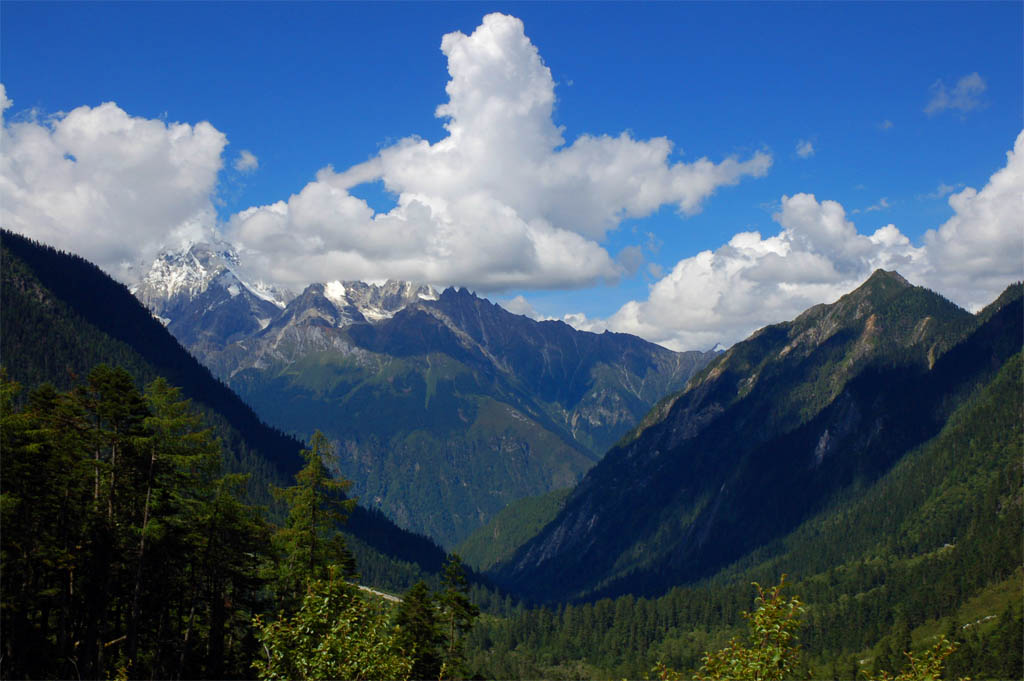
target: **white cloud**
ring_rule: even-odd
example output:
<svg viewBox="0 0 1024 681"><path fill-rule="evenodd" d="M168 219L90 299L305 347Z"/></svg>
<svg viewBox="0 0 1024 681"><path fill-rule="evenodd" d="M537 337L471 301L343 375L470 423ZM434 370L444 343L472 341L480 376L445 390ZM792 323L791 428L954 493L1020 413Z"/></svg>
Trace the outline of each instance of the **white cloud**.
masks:
<svg viewBox="0 0 1024 681"><path fill-rule="evenodd" d="M498 301L503 308L512 313L526 316L535 319L539 316L530 302L522 295L518 295L511 299L502 301Z"/></svg>
<svg viewBox="0 0 1024 681"><path fill-rule="evenodd" d="M242 150L239 154L234 163L235 170L244 173L248 173L255 172L259 166L258 158L250 150Z"/></svg>
<svg viewBox="0 0 1024 681"><path fill-rule="evenodd" d="M796 152L798 156L805 159L815 155L815 149L812 142L808 140L804 140L800 139L796 146Z"/></svg>
<svg viewBox="0 0 1024 681"><path fill-rule="evenodd" d="M226 232L262 264L266 277L294 287L314 279L376 277L406 278L439 284L460 283L482 291L516 288L572 287L613 280L640 264L634 252L623 253L616 262L600 244L626 218L646 216L666 204L675 204L683 214L694 214L717 188L738 183L744 176L764 176L772 158L761 151L745 160L730 157L716 164L703 157L689 163L669 161L673 145L667 138L636 140L626 131L617 136L583 135L568 146L553 121L554 80L517 18L491 13L471 35L449 33L440 45L449 62L448 101L436 109L449 135L434 144L412 136L384 149L373 159L339 173L326 167L301 192L271 206L255 207L231 217ZM348 190L360 184L380 180L397 198L397 206L387 213L376 213Z"/></svg>
<svg viewBox="0 0 1024 681"><path fill-rule="evenodd" d="M810 193L782 197L780 209L773 217L782 228L778 234L764 238L759 232L741 232L715 251L705 251L679 262L666 276L651 286L647 301L631 301L606 320L587 320L583 326L591 330L608 329L632 333L677 349L707 349L719 342L730 344L745 337L759 327L793 317L811 305L833 299L851 289L877 267L904 270L921 255L891 224L870 235L859 234L837 201L819 201Z"/></svg>
<svg viewBox="0 0 1024 681"><path fill-rule="evenodd" d="M198 238L214 226L215 212L211 201L227 138L208 123L187 124L133 117L111 102L94 107L83 106L45 120L3 120L0 162L0 196L4 227L83 256L124 280L130 275L125 266L153 257L166 239ZM11 103L2 89L0 103L6 110Z"/></svg>
<svg viewBox="0 0 1024 681"><path fill-rule="evenodd" d="M950 196L948 201L955 214L936 230L928 230L924 240L929 256L930 268L925 278L926 285L933 287L970 309L976 309L988 303L1011 281L1024 278L1024 130L1016 138L1013 150L1007 152L1007 165L995 173L980 191L968 187Z"/></svg>
<svg viewBox="0 0 1024 681"><path fill-rule="evenodd" d="M981 108L985 105L980 98L981 94L985 92L987 85L979 73L975 72L960 78L952 90L948 90L944 82L940 78L930 88L932 95L924 110L927 115L931 116L949 109L959 110L962 114L975 109Z"/></svg>
<svg viewBox="0 0 1024 681"><path fill-rule="evenodd" d="M930 287L972 311L990 302L1010 283L1024 276L1024 132L1019 134L1004 168L996 172L980 192L970 187L949 197L955 215L939 228L926 233L923 246L916 247L892 223L868 235L859 232L839 203L805 194L783 197L778 211L772 216L782 229L776 235L765 238L758 232L739 232L725 245L679 261L670 272L651 286L646 300L628 302L608 319L588 319L581 314L565 315L564 320L584 330L600 331L604 329L632 333L677 349L706 349L718 342L728 345L742 339L763 325L791 319L813 304L831 302L861 283L876 268L898 271L914 283Z"/></svg>

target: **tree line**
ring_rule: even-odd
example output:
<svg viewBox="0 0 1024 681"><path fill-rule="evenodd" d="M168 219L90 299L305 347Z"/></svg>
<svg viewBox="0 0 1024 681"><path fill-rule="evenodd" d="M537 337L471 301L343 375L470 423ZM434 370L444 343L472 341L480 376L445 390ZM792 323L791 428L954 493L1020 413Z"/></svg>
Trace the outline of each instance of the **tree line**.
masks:
<svg viewBox="0 0 1024 681"><path fill-rule="evenodd" d="M419 582L397 606L359 590L357 564L339 529L355 503L344 495L349 483L330 476L333 453L325 436L314 433L292 486L273 488L274 501L285 509L280 522L272 523L266 508L246 502L247 475L223 472L221 445L177 388L158 378L140 391L126 370L100 365L67 392L44 384L17 398L22 386L0 375L0 449L3 453L0 505L3 522L0 624L3 634L0 674L6 678L406 678L422 671L424 678L456 678L465 672L463 642L477 611L468 598L468 585L457 555L449 558L438 593Z"/></svg>

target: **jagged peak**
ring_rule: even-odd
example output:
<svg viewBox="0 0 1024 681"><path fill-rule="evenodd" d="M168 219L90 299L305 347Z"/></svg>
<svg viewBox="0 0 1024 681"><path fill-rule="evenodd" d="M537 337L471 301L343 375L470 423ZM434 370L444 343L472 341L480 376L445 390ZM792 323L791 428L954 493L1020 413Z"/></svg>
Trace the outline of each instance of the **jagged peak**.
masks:
<svg viewBox="0 0 1024 681"><path fill-rule="evenodd" d="M355 280L334 280L323 283L319 282L308 285L296 305L308 305L310 297L324 299L340 313L338 325L343 326L356 321L378 322L390 318L399 311L409 306L425 300L437 300L437 293L431 286L413 282L398 280L388 280L381 282L370 282ZM352 313L353 309L358 310L358 314Z"/></svg>
<svg viewBox="0 0 1024 681"><path fill-rule="evenodd" d="M826 307L833 307L849 300L872 300L881 295L887 297L915 287L896 271L889 271L881 269L876 269L862 284L849 293L843 296L834 304Z"/></svg>
<svg viewBox="0 0 1024 681"><path fill-rule="evenodd" d="M236 248L230 242L214 238L209 240L183 242L179 247L166 249L160 252L148 268L140 268L141 279L129 289L151 310L158 311L174 300L191 300L203 293L214 281L225 288L234 285L238 293L245 290L254 296L283 309L286 303L294 297L290 292L247 274Z"/></svg>
<svg viewBox="0 0 1024 681"><path fill-rule="evenodd" d="M218 261L237 266L240 262L238 253L234 246L228 242L218 239L198 241L190 240L183 242L179 248L168 248L160 252L157 257L157 261L172 262L177 262L191 257L193 262L205 267Z"/></svg>
<svg viewBox="0 0 1024 681"><path fill-rule="evenodd" d="M297 299L310 295L323 295L325 291L325 283L314 282L307 285L297 297Z"/></svg>
<svg viewBox="0 0 1024 681"><path fill-rule="evenodd" d="M465 287L448 286L441 294L440 299L442 301L473 300L479 299L475 292L471 291Z"/></svg>
<svg viewBox="0 0 1024 681"><path fill-rule="evenodd" d="M888 271L881 269L876 269L862 284L852 291L842 296L836 302L819 304L810 307L794 319L794 323L808 322L823 317L835 319L837 315L841 317L850 314L857 318L864 316L866 311L886 299L905 291L917 288L896 271Z"/></svg>

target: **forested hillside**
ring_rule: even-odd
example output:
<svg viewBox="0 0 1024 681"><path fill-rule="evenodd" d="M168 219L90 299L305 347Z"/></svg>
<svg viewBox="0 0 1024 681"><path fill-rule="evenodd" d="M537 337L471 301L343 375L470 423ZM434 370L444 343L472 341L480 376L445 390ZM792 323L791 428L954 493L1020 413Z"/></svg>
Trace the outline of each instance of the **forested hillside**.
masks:
<svg viewBox="0 0 1024 681"><path fill-rule="evenodd" d="M459 545L457 551L475 569L486 570L496 564L511 557L518 548L535 535L556 516L572 488L566 488L536 497L530 497L510 504L498 514Z"/></svg>
<svg viewBox="0 0 1024 681"><path fill-rule="evenodd" d="M1020 536L1024 535L1024 477L1021 463L1024 450L1024 362L1019 351L986 386L975 392L956 409L938 435L912 451L877 481L852 487L795 530L739 560L712 577L652 599L628 596L532 609L509 609L503 619L483 618L470 638L474 660L487 678L641 678L660 660L679 670L696 670L704 651L724 646L741 621L740 612L752 608L751 581L769 585L788 573L791 593L799 594L808 606L800 638L813 678L852 679L865 672L894 671L904 665L903 651L928 649L937 634L945 634L960 646L947 663L947 678L1021 678L1022 604L1024 573Z"/></svg>
<svg viewBox="0 0 1024 681"><path fill-rule="evenodd" d="M127 290L89 262L3 230L0 290L0 361L10 377L25 388L13 398L21 405L32 388L47 382L63 391L80 385L93 368L101 364L125 369L138 389L160 377L179 387L221 441L225 472L247 474L247 500L269 507L273 518L282 512L269 493L270 485L284 485L298 469L303 443L263 424L250 408L195 360L177 342ZM400 590L441 569L445 554L431 541L397 527L377 511L355 507L345 528L366 580L380 586Z"/></svg>
<svg viewBox="0 0 1024 681"><path fill-rule="evenodd" d="M178 343L126 289L94 265L74 255L63 253L4 230L0 236L2 247L2 336L0 340L3 362L11 377L29 387L48 381L60 389L72 386L100 362L126 368L140 386L161 376L180 388L220 425L219 435L229 443L228 452L245 458L230 467L248 472L264 469L262 476L269 480L293 474L299 465L296 456L302 442L264 425L246 405L196 361Z"/></svg>
<svg viewBox="0 0 1024 681"><path fill-rule="evenodd" d="M548 601L625 594L657 596L673 586L708 578L751 552L776 542L848 491L869 486L911 450L938 434L956 407L993 377L1005 361L1024 345L1020 287L987 317L975 317L928 290L911 286L897 274L878 271L860 287L831 305L812 308L793 321L767 327L729 350L691 381L686 390L655 408L648 420L596 465L566 501L558 517L493 573L507 587Z"/></svg>

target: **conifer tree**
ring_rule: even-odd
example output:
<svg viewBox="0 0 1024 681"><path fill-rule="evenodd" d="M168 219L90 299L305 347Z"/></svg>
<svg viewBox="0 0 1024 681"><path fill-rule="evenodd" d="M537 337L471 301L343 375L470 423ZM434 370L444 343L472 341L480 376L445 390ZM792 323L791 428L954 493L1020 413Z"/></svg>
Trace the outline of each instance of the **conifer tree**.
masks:
<svg viewBox="0 0 1024 681"><path fill-rule="evenodd" d="M434 599L426 583L422 579L407 591L398 607L396 615L396 623L399 628L399 641L412 663L411 679L438 679L442 670L442 650L443 638Z"/></svg>
<svg viewBox="0 0 1024 681"><path fill-rule="evenodd" d="M465 656L463 640L479 613L479 609L468 599L469 587L460 556L453 552L444 566L443 579L443 590L439 597L443 621L447 640L443 657L443 672L447 678L456 678L464 672Z"/></svg>
<svg viewBox="0 0 1024 681"><path fill-rule="evenodd" d="M327 578L328 566L338 566L345 577L351 579L356 577L355 561L338 529L355 505L355 499L346 499L344 494L350 485L350 481L333 479L325 463L332 463L336 456L327 438L318 429L312 436L309 449L301 451L305 464L295 477L296 484L286 488L275 488L275 498L285 503L288 509L286 525L275 533L274 543L282 555L277 571L277 594L280 606L291 607L297 605L309 581Z"/></svg>
<svg viewBox="0 0 1024 681"><path fill-rule="evenodd" d="M256 569L267 541L258 512L238 501L243 476L219 478L219 447L176 390L160 380L150 385L144 398L125 371L101 366L91 372L85 384L62 394L46 384L31 392L22 411L13 407L14 384L0 378L0 436L5 468L0 484L2 519L2 640L0 675L6 678L93 678L125 674L136 677L187 678L238 676L247 672L252 653L237 643L247 638L244 632L225 645L224 631L241 619L247 628L252 610L258 607Z"/></svg>

